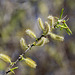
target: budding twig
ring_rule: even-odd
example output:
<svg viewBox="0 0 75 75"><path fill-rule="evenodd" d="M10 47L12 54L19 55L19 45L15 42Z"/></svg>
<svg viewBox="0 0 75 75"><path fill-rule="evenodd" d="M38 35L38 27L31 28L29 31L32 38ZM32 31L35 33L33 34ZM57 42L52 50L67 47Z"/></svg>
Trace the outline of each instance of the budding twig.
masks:
<svg viewBox="0 0 75 75"><path fill-rule="evenodd" d="M71 30L69 29L66 23L66 20L63 20L67 17L66 16L62 19L63 12L63 8L60 16L61 17L56 20L58 21L54 23L54 17L52 16L48 16L48 18L51 23L50 24L47 22L45 22L45 27L44 24L41 19L42 18L38 18L39 24L43 32L43 34L38 38L36 38L36 36L32 30L28 29L26 31L27 34L31 37L36 39L34 43L28 45L26 44L24 39L22 38L21 37L20 43L23 49L24 48L25 49L24 54L23 52L13 64L11 61L11 66L10 69L5 73L8 74L10 72L15 72L13 70L17 69L18 67L13 68L13 66L15 66L19 61L24 60L25 60L26 63L30 66L34 68L36 68L37 65L36 64L34 61L28 58L26 59L27 58L23 58L26 53L34 46L43 46L44 44L49 42L48 38L47 37L49 34L51 38L55 40L63 41L64 39L64 37L57 35L53 33L52 34L52 29L57 28L61 27L59 28L64 29L66 29L67 32L70 36L70 32L72 34ZM5 57L7 56L1 54L1 57L6 60L10 61L8 58L9 57Z"/></svg>
<svg viewBox="0 0 75 75"><path fill-rule="evenodd" d="M18 58L13 64L11 67L11 68L17 64L22 58L22 56L24 56L34 45L35 47L34 43L30 45L29 43L28 47L25 52L21 54ZM39 41L43 36L44 38L44 35L40 35L42 36L35 41L37 42L37 40ZM10 68L6 73L7 75L10 71L11 72Z"/></svg>
<svg viewBox="0 0 75 75"><path fill-rule="evenodd" d="M31 48L35 45L32 44L30 45L29 45L28 49L22 54L21 54L15 62L11 67L11 68L19 62L22 58L22 56L24 56L30 49ZM6 72L7 75L10 71L11 73L10 69Z"/></svg>

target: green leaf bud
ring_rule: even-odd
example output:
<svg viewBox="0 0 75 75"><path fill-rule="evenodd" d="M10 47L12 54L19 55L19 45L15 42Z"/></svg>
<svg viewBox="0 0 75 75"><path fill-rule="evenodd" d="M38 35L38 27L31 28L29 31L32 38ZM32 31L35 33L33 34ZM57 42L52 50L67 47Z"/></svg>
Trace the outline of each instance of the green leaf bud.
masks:
<svg viewBox="0 0 75 75"><path fill-rule="evenodd" d="M14 74L15 74L14 70L19 68L17 67L15 67L9 70Z"/></svg>

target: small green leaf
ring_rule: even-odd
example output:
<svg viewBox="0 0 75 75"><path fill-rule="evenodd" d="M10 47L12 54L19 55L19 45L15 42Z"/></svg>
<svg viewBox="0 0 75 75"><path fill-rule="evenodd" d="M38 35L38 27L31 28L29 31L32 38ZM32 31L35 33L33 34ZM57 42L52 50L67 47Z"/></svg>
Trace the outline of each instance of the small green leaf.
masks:
<svg viewBox="0 0 75 75"><path fill-rule="evenodd" d="M13 67L15 68L10 69L11 72L15 74L14 71L16 69L18 69L18 67Z"/></svg>
<svg viewBox="0 0 75 75"><path fill-rule="evenodd" d="M60 32L62 29L64 28L60 28Z"/></svg>
<svg viewBox="0 0 75 75"><path fill-rule="evenodd" d="M12 71L16 69L18 69L18 67L15 67L11 69Z"/></svg>
<svg viewBox="0 0 75 75"><path fill-rule="evenodd" d="M68 27L66 27L62 25L56 25L59 27L66 29Z"/></svg>
<svg viewBox="0 0 75 75"><path fill-rule="evenodd" d="M63 8L61 12L60 19L61 19L63 14L64 8Z"/></svg>
<svg viewBox="0 0 75 75"><path fill-rule="evenodd" d="M67 26L66 30L69 35L73 33L72 32L69 28L66 23L63 23L66 28Z"/></svg>

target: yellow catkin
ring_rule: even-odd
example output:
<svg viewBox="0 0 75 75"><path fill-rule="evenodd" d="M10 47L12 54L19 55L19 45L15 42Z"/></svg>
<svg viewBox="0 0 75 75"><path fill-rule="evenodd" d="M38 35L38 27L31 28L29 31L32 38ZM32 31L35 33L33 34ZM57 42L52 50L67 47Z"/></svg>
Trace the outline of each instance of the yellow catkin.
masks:
<svg viewBox="0 0 75 75"><path fill-rule="evenodd" d="M25 60L26 64L32 68L36 68L37 65L36 62L29 58L25 58Z"/></svg>
<svg viewBox="0 0 75 75"><path fill-rule="evenodd" d="M41 18L38 18L38 21L40 26L43 31L44 31L44 26L43 22Z"/></svg>
<svg viewBox="0 0 75 75"><path fill-rule="evenodd" d="M27 45L24 39L25 38L21 38L20 40L20 44L23 49L27 49Z"/></svg>
<svg viewBox="0 0 75 75"><path fill-rule="evenodd" d="M37 42L36 46L42 46L47 43L49 42L48 38L43 37Z"/></svg>
<svg viewBox="0 0 75 75"><path fill-rule="evenodd" d="M62 41L64 41L64 37L57 35L53 33L49 33L49 35L50 35L52 39Z"/></svg>
<svg viewBox="0 0 75 75"><path fill-rule="evenodd" d="M4 54L0 54L0 59L4 60L6 62L11 63L11 60L9 56Z"/></svg>
<svg viewBox="0 0 75 75"><path fill-rule="evenodd" d="M32 30L28 29L26 30L26 34L27 34L32 38L36 38L36 36L34 32Z"/></svg>
<svg viewBox="0 0 75 75"><path fill-rule="evenodd" d="M49 21L50 19L51 27L54 28L54 17L51 15L49 15L48 18Z"/></svg>
<svg viewBox="0 0 75 75"><path fill-rule="evenodd" d="M44 34L48 34L50 31L50 24L47 22L45 22L46 28L46 33Z"/></svg>

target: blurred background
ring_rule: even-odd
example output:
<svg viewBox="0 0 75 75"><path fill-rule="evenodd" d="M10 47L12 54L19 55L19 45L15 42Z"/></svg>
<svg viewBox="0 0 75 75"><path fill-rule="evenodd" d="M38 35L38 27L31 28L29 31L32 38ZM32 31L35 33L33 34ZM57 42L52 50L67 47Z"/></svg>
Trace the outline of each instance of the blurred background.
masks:
<svg viewBox="0 0 75 75"><path fill-rule="evenodd" d="M19 42L21 37L22 37L26 40L27 44L32 43L35 41L35 40L29 37L25 34L25 30L29 28L30 29L34 31L36 33L37 37L41 37L39 36L43 33L42 32L39 28L38 22L37 21L38 17L41 17L44 23L46 21L48 16L51 15L59 17L61 12L62 8L64 8L64 13L63 17L67 15L68 19L69 17L69 21L67 21L67 23L69 27L72 31L73 34L69 36L66 32L67 31L61 30L63 31L56 30L55 34L56 33L60 35L63 35L65 38L64 42L53 41L51 38L49 43L42 47L33 47L25 56L25 57L29 57L36 61L37 65L36 69L33 69L29 67L24 63L26 62L19 62L16 66L20 67L18 68L20 69L15 70L15 74L16 75L75 75L75 38L75 18L75 0L0 0L0 53L6 54L10 56L13 62L14 61L18 58L18 56L24 52L25 51L21 49L20 44ZM0 75L5 75L5 71L8 69L9 65L10 64L5 63L4 61L0 60ZM9 75L14 75L14 74L10 73Z"/></svg>

